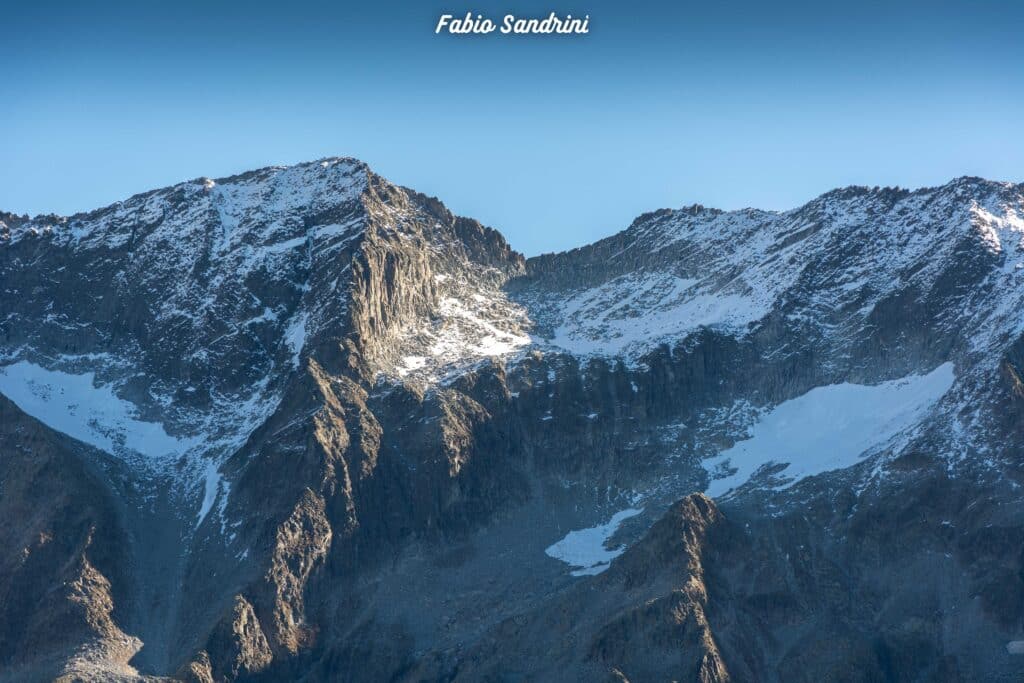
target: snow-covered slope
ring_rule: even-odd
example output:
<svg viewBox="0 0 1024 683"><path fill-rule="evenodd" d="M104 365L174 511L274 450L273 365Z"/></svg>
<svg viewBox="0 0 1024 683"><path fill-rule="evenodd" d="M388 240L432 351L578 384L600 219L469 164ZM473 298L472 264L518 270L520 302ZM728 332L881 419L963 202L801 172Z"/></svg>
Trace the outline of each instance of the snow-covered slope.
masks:
<svg viewBox="0 0 1024 683"><path fill-rule="evenodd" d="M294 368L313 325L341 325L347 307L345 268L336 266L366 228L359 197L368 185L367 168L353 160L333 159L291 167L274 167L216 181L203 178L134 197L104 209L67 218L43 216L11 227L3 246L3 285L12 298L4 313L3 392L25 410L52 427L98 447L157 477L174 479L189 508L207 510L219 487L217 467L277 408L284 376ZM313 283L336 289L306 304Z"/></svg>
<svg viewBox="0 0 1024 683"><path fill-rule="evenodd" d="M590 246L561 254L540 257L530 262L535 278L519 294L541 328L541 341L574 354L621 356L634 363L659 343L672 343L700 327L714 327L741 334L773 313L785 315L787 323L819 335L865 324L877 304L894 292L911 288L925 292L936 286L964 248L987 252L1000 258L1001 265L979 291L963 292L974 299L964 312L978 318L975 324L1021 330L1020 324L1005 315L1020 302L1022 207L1021 186L962 177L942 187L917 190L850 188L832 192L786 213L749 210L726 212L696 206L676 211L664 210L638 218L628 230Z"/></svg>

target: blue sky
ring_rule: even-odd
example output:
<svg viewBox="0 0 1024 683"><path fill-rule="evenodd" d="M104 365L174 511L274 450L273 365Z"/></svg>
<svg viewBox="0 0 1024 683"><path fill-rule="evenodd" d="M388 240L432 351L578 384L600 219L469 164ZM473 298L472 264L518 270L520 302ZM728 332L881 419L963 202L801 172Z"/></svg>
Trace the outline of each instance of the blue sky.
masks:
<svg viewBox="0 0 1024 683"><path fill-rule="evenodd" d="M714 2L497 1L455 4L426 0L406 2L220 2L6 3L0 45L0 79L5 91L0 113L0 208L21 213L69 213L101 206L141 191L200 176L218 177L261 166L339 155L357 156L396 182L439 197L451 208L502 230L516 248L528 254L570 248L621 230L642 211L697 203L724 208L790 208L836 186L848 184L922 186L967 174L1022 182L1024 172L1024 3L1014 1L817 3L739 0ZM592 34L582 37L435 36L437 16L470 10L499 18L503 15L590 14Z"/></svg>

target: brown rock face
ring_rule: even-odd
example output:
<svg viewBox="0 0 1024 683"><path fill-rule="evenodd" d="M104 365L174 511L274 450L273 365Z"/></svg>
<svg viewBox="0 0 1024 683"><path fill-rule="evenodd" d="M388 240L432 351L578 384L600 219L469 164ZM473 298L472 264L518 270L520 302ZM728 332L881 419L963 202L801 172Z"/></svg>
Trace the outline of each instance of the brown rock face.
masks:
<svg viewBox="0 0 1024 683"><path fill-rule="evenodd" d="M197 671L194 675L200 677L207 671L211 681L232 681L259 673L268 667L274 658L266 637L251 604L243 596L237 595L232 609L215 629L211 635L206 648L193 664ZM214 670L212 662L223 663L225 667L219 670Z"/></svg>
<svg viewBox="0 0 1024 683"><path fill-rule="evenodd" d="M483 639L491 644L485 647L476 646L462 657L455 680L499 680L507 677L546 680L687 680L717 682L732 680L720 653L706 613L708 600L703 557L714 537L722 535L724 519L711 500L696 493L676 503L637 544L616 560L605 573L577 584L538 609L510 619L498 626L494 634ZM421 674L417 672L407 678L415 681Z"/></svg>
<svg viewBox="0 0 1024 683"><path fill-rule="evenodd" d="M723 523L721 515L711 500L698 493L684 499L671 508L640 542L617 561L604 580L620 584L631 591L663 581L673 586L667 595L647 600L643 605L616 616L592 638L588 656L631 680L671 679L718 683L731 680L716 643L713 631L706 614L708 601L703 556L712 528ZM657 577L657 573L677 575Z"/></svg>
<svg viewBox="0 0 1024 683"><path fill-rule="evenodd" d="M307 489L291 516L279 528L274 550L272 564L267 577L274 587L273 622L274 641L287 653L294 654L314 643L315 632L306 624L305 603L305 587L310 575L326 558L331 543L331 527L325 515L323 499Z"/></svg>
<svg viewBox="0 0 1024 683"><path fill-rule="evenodd" d="M111 497L108 483L74 454L75 444L40 425L0 395L0 520L0 546L6 549L0 561L0 679L16 681L46 680L65 674L74 677L130 676L135 673L128 663L142 643L123 632L118 625L117 606L126 595L124 558L129 555L117 503Z"/></svg>

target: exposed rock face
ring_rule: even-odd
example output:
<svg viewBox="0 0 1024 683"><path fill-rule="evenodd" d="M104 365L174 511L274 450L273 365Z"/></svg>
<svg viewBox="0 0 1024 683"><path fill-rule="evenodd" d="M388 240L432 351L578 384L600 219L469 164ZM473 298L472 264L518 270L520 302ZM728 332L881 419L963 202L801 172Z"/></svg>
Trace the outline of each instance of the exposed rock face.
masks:
<svg viewBox="0 0 1024 683"><path fill-rule="evenodd" d="M0 543L6 550L2 556L0 592L0 670L6 680L52 680L62 674L101 679L136 673L128 664L142 644L139 640L124 633L118 625L117 607L127 596L124 560L126 542L109 485L75 453L75 444L31 419L0 395L0 480L4 484L0 501Z"/></svg>
<svg viewBox="0 0 1024 683"><path fill-rule="evenodd" d="M485 680L522 677L552 680L683 680L718 682L731 680L706 615L708 597L705 585L704 554L711 535L724 521L711 500L697 493L672 506L643 539L612 564L608 572L572 586L550 603L502 622L459 662L455 680ZM450 673L418 672L408 678L446 678Z"/></svg>
<svg viewBox="0 0 1024 683"><path fill-rule="evenodd" d="M1024 430L1024 196L1024 187L965 178L925 191L839 189L790 212L722 212L698 207L645 214L623 233L571 252L525 260L495 231L450 213L436 200L393 185L352 159L332 159L216 180L199 179L72 218L0 216L0 518L11 520L0 535L0 680L130 680L156 676L188 681L417 680L981 681L1024 676L1024 603L1020 452Z"/></svg>
<svg viewBox="0 0 1024 683"><path fill-rule="evenodd" d="M232 680L261 672L270 664L273 658L267 639L250 603L242 596L238 595L230 612L212 633L206 649L200 653L196 663L197 676L203 676L208 669L211 680ZM225 665L223 670L213 671L212 662ZM214 652L212 659L207 652Z"/></svg>

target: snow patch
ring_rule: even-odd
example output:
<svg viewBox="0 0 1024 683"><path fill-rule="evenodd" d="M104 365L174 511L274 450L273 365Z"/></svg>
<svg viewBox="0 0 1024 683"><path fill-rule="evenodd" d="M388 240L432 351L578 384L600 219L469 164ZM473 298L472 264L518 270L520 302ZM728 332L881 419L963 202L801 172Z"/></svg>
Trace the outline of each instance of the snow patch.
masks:
<svg viewBox="0 0 1024 683"><path fill-rule="evenodd" d="M1024 233L1024 221L1012 207L1002 207L1003 211L1002 215L989 210L975 202L971 209L974 224L982 241L991 252L998 253L1004 251L1003 239L1007 239L1013 247L1019 247Z"/></svg>
<svg viewBox="0 0 1024 683"><path fill-rule="evenodd" d="M111 454L136 454L151 459L163 460L176 458L204 442L201 438L177 438L168 434L161 423L139 420L134 405L118 397L109 385L96 385L93 373L73 374L43 368L27 361L20 361L0 369L0 391L25 412L53 429Z"/></svg>
<svg viewBox="0 0 1024 683"><path fill-rule="evenodd" d="M428 362L428 358L424 356L410 355L402 358L396 369L397 372L400 377L405 377L410 374L425 367Z"/></svg>
<svg viewBox="0 0 1024 683"><path fill-rule="evenodd" d="M468 356L472 358L506 355L530 344L531 338L515 329L505 330L499 328L491 321L480 315L464 302L452 297L446 297L439 302L439 314L447 323L431 348L432 353L435 357L456 359ZM478 303L489 301L476 293L474 300Z"/></svg>
<svg viewBox="0 0 1024 683"><path fill-rule="evenodd" d="M643 508L630 508L616 513L607 523L593 527L571 531L563 538L545 550L546 554L567 564L573 568L570 573L574 576L595 575L607 569L611 561L624 551L626 547L607 548L608 541L624 521L643 512Z"/></svg>
<svg viewBox="0 0 1024 683"><path fill-rule="evenodd" d="M0 368L0 392L26 413L52 429L94 447L150 473L171 477L172 487L192 501L198 499L197 527L215 505L222 519L230 488L217 469L227 456L241 447L255 428L266 420L276 407L278 399L267 396L266 380L254 386L248 398L218 397L218 408L204 415L199 426L184 437L170 436L163 423L141 420L136 405L117 396L114 384L97 384L94 372L74 373L48 369L23 360ZM102 360L95 356L62 357L63 363L84 359ZM159 405L170 405L156 397Z"/></svg>
<svg viewBox="0 0 1024 683"><path fill-rule="evenodd" d="M713 497L721 497L746 482L762 467L771 464L786 465L775 475L787 480L776 488L787 488L803 478L852 466L868 453L919 422L927 412L952 386L954 378L954 364L947 362L925 375L915 375L870 386L845 383L816 388L797 398L784 402L767 412L753 428L748 438L706 462L705 466L711 476L733 470L731 474L711 480L706 492Z"/></svg>

